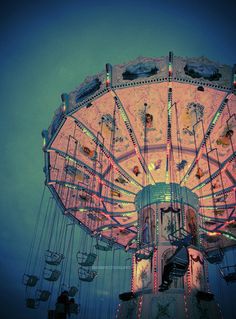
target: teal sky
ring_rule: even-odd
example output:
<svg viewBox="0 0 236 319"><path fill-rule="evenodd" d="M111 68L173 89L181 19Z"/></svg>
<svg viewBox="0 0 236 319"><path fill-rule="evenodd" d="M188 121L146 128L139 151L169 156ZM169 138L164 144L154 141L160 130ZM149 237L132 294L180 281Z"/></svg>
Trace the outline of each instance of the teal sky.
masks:
<svg viewBox="0 0 236 319"><path fill-rule="evenodd" d="M45 318L45 314L34 315L24 308L24 288L21 284L21 278L23 273L44 181L41 131L49 126L54 111L60 103L60 94L72 90L83 81L86 76L100 72L108 61L112 64L125 62L140 56L164 56L171 50L178 56L206 56L221 63L232 64L236 63L235 21L236 1L198 1L154 0L138 1L128 0L110 1L106 0L68 1L40 1L36 2L24 0L17 2L11 1L1 7L0 68L1 111L0 122L2 151L0 159L1 175L0 209L1 227L0 238L1 300L6 307L1 307L0 314L2 318L22 319ZM9 305L15 302L15 308Z"/></svg>

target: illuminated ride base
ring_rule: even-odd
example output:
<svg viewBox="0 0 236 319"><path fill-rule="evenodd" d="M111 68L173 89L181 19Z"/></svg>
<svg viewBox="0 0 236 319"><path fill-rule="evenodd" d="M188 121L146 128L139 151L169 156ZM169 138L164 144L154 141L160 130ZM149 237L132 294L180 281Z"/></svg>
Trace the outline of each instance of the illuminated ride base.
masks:
<svg viewBox="0 0 236 319"><path fill-rule="evenodd" d="M120 295L121 302L117 314L117 318L174 318L178 319L187 318L221 318L219 310L213 296L209 291L206 275L206 270L207 264L199 247L198 228L197 222L198 218L196 213L199 209L198 197L186 187L182 187L177 184L158 183L144 188L137 195L135 201L138 213L138 244L141 248L133 255L131 291Z"/></svg>
<svg viewBox="0 0 236 319"><path fill-rule="evenodd" d="M140 58L127 64L112 66L108 63L104 72L89 78L71 93L62 95L62 104L55 114L53 121L48 130L43 131L44 143L46 183L61 208L62 212L75 221L90 235L98 240L97 249L108 251L115 246L133 254L131 290L120 295L121 303L117 312L117 318L219 318L219 312L212 294L208 291L207 262L220 263L223 258L222 249L235 246L236 234L235 194L236 176L235 150L236 140L236 68L217 64L205 58L186 58L176 57L170 52L168 57L154 58ZM236 278L235 272L226 278ZM91 284L95 276L88 276Z"/></svg>

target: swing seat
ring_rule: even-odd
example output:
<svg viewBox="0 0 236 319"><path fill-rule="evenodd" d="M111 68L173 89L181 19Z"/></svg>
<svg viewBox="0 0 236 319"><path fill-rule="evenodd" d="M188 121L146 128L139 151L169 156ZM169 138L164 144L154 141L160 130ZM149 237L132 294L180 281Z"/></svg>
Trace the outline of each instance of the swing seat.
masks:
<svg viewBox="0 0 236 319"><path fill-rule="evenodd" d="M213 264L217 264L221 263L224 257L224 253L222 249L215 249L217 250L207 251L206 254L206 258L209 263Z"/></svg>
<svg viewBox="0 0 236 319"><path fill-rule="evenodd" d="M37 309L39 305L39 301L33 298L27 298L26 301L26 307L32 309Z"/></svg>
<svg viewBox="0 0 236 319"><path fill-rule="evenodd" d="M234 265L222 267L220 268L220 272L223 278L227 283L231 283L236 282L236 264Z"/></svg>
<svg viewBox="0 0 236 319"><path fill-rule="evenodd" d="M119 299L123 301L128 301L134 298L135 298L135 294L132 292L124 292L126 293L119 294Z"/></svg>
<svg viewBox="0 0 236 319"><path fill-rule="evenodd" d="M55 265L55 266L59 265L64 258L63 254L47 250L45 256L45 262L50 265Z"/></svg>
<svg viewBox="0 0 236 319"><path fill-rule="evenodd" d="M79 279L79 280L87 282L92 282L97 275L97 272L86 269L82 267L80 267L78 271Z"/></svg>
<svg viewBox="0 0 236 319"><path fill-rule="evenodd" d="M25 274L23 277L23 284L27 286L32 287L36 286L37 283L39 279L37 276L33 275L31 275Z"/></svg>
<svg viewBox="0 0 236 319"><path fill-rule="evenodd" d="M98 243L94 246L97 250L104 251L111 251L112 249L112 244L109 244L105 246L106 245L102 245Z"/></svg>
<svg viewBox="0 0 236 319"><path fill-rule="evenodd" d="M70 297L74 297L78 291L78 288L74 286L73 286L69 288L68 295Z"/></svg>
<svg viewBox="0 0 236 319"><path fill-rule="evenodd" d="M93 253L89 253L89 254L81 252L78 252L77 255L77 261L79 265L89 267L87 266L92 266L94 263L96 259L97 255Z"/></svg>
<svg viewBox="0 0 236 319"><path fill-rule="evenodd" d="M172 245L177 246L189 246L192 242L193 236L183 228L182 227L172 233L168 235L169 240Z"/></svg>
<svg viewBox="0 0 236 319"><path fill-rule="evenodd" d="M201 300L206 301L212 301L214 298L214 294L208 292L202 291L198 291L196 295L197 301L200 302Z"/></svg>
<svg viewBox="0 0 236 319"><path fill-rule="evenodd" d="M37 290L36 294L37 296L37 298L36 299L40 301L44 301L42 302L48 301L49 298L51 294L51 292L47 290Z"/></svg>
<svg viewBox="0 0 236 319"><path fill-rule="evenodd" d="M45 268L44 271L44 279L48 281L53 282L57 281L60 276L61 272L59 270L53 269L55 270Z"/></svg>
<svg viewBox="0 0 236 319"><path fill-rule="evenodd" d="M164 266L164 270L162 278L162 283L159 287L159 291L163 291L168 289L174 278L179 278L184 276L188 268L189 264L189 255L188 250L185 245L181 247L178 247L173 255L167 261L166 265Z"/></svg>
<svg viewBox="0 0 236 319"><path fill-rule="evenodd" d="M228 282L235 282L236 280L236 272L231 272L233 273L230 273L224 276L225 281Z"/></svg>
<svg viewBox="0 0 236 319"><path fill-rule="evenodd" d="M172 263L178 266L188 267L189 263L189 256L188 249L184 246L180 247L178 247L173 255L168 259L167 263Z"/></svg>

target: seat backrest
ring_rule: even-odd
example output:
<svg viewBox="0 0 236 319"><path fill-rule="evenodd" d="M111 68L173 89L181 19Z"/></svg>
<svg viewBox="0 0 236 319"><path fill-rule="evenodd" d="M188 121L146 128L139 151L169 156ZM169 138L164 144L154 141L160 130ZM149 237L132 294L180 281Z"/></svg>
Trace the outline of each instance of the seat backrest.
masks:
<svg viewBox="0 0 236 319"><path fill-rule="evenodd" d="M106 245L108 246L102 245L97 243L95 246L95 247L97 250L106 251L111 251L112 249L112 245Z"/></svg>
<svg viewBox="0 0 236 319"><path fill-rule="evenodd" d="M52 272L47 276L46 274L44 277L45 280L52 281L57 281L61 273L59 270L48 270Z"/></svg>
<svg viewBox="0 0 236 319"><path fill-rule="evenodd" d="M70 297L74 297L78 291L78 288L74 286L72 286L71 288L70 286L70 290L69 288L68 294Z"/></svg>
<svg viewBox="0 0 236 319"><path fill-rule="evenodd" d="M43 301L47 301L49 298L51 294L51 292L46 290L41 290L40 292L39 290L39 295L38 300Z"/></svg>
<svg viewBox="0 0 236 319"><path fill-rule="evenodd" d="M236 281L236 265L232 265L228 266L220 267L220 272L224 279L228 282L232 281L232 282Z"/></svg>
<svg viewBox="0 0 236 319"><path fill-rule="evenodd" d="M27 298L26 301L26 305L28 308L35 309L37 308L39 304L38 301L32 298Z"/></svg>
<svg viewBox="0 0 236 319"><path fill-rule="evenodd" d="M93 253L89 253L91 254L88 254L86 260L82 262L79 263L80 265L85 266L92 266L94 263L96 259L97 255Z"/></svg>
<svg viewBox="0 0 236 319"><path fill-rule="evenodd" d="M46 254L45 261L46 263L52 265L59 265L63 259L64 258L63 254L55 252L49 251L48 250Z"/></svg>
<svg viewBox="0 0 236 319"><path fill-rule="evenodd" d="M79 280L87 282L92 282L94 278L90 277L92 276L82 277L83 276L79 277Z"/></svg>
<svg viewBox="0 0 236 319"><path fill-rule="evenodd" d="M61 273L59 270L53 270L51 278L51 280L55 281L58 280L59 277Z"/></svg>
<svg viewBox="0 0 236 319"><path fill-rule="evenodd" d="M25 275L24 278L24 284L27 286L34 287L37 283L39 279L37 276L33 275Z"/></svg>
<svg viewBox="0 0 236 319"><path fill-rule="evenodd" d="M82 268L80 268L79 271L79 279L82 281L90 282L93 281L94 277L95 278L97 274L97 272L93 271L90 271L86 269Z"/></svg>
<svg viewBox="0 0 236 319"><path fill-rule="evenodd" d="M177 263L183 265L188 265L189 261L189 258L188 249L184 246L177 248L174 254L169 258L167 262L171 262L176 264Z"/></svg>
<svg viewBox="0 0 236 319"><path fill-rule="evenodd" d="M206 254L206 258L209 263L221 263L221 261L222 261L224 257L224 253L223 250L219 249L212 251L208 251Z"/></svg>

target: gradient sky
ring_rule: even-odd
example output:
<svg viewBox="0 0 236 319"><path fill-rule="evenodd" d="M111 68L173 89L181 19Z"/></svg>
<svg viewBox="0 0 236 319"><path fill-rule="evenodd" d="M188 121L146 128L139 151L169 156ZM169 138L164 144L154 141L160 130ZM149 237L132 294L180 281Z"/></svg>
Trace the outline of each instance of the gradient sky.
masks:
<svg viewBox="0 0 236 319"><path fill-rule="evenodd" d="M72 91L86 76L99 73L107 62L114 64L126 62L139 56L164 56L171 50L178 56L206 56L215 61L231 65L236 63L235 18L236 2L227 0L223 1L139 0L111 0L33 1L25 0L23 1L9 1L1 6L0 35L1 104L0 128L1 148L0 165L1 169L0 214L1 218L0 249L1 284L0 295L1 304L0 313L1 318L22 319L46 319L46 313L34 313L24 308L24 287L20 284L24 268L44 182L41 130L49 126L54 111L60 103L60 93ZM228 294L224 283L216 281L214 286L218 289L222 288L224 292L223 296L224 308L229 307L233 300L232 294L236 288L229 287Z"/></svg>

